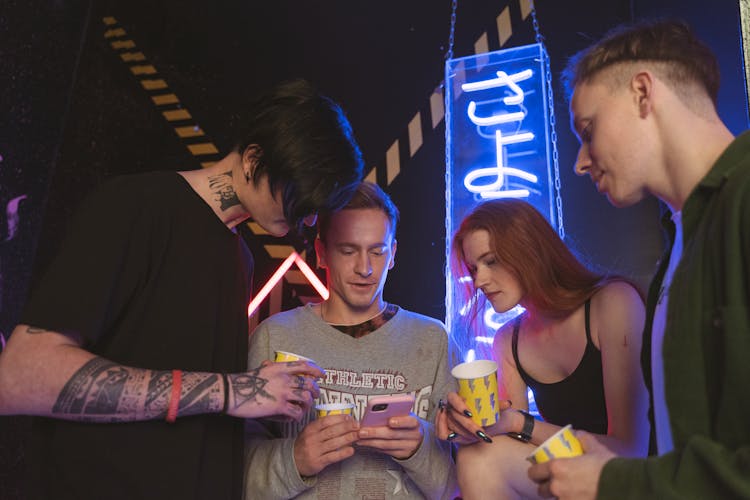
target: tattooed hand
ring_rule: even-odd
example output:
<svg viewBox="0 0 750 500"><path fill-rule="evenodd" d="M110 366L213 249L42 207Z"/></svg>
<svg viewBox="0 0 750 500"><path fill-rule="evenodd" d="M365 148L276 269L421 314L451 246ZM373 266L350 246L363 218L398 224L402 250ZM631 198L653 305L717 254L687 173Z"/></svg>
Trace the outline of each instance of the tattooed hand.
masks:
<svg viewBox="0 0 750 500"><path fill-rule="evenodd" d="M259 367L246 373L229 375L230 388L228 414L236 417L251 418L274 416L282 416L298 420L307 413L313 401L319 394L319 389L315 379L325 376L323 370L313 363L298 361L293 362L277 363L265 362Z"/></svg>

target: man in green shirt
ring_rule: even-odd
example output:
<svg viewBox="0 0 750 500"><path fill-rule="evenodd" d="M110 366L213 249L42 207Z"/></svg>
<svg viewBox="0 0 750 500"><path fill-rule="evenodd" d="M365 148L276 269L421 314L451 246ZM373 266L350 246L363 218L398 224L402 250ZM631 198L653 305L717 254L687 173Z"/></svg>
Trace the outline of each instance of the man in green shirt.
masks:
<svg viewBox="0 0 750 500"><path fill-rule="evenodd" d="M750 498L750 400L747 396L750 376L750 132L735 138L718 116L715 105L719 84L719 70L714 54L681 22L660 21L617 29L572 58L564 74L571 94L571 123L581 143L575 167L577 174L587 175L615 206L628 206L651 194L663 201L671 212L665 220L671 243L649 290L642 356L643 373L651 394L652 456L645 459L622 459L583 432L579 434L586 453L582 457L556 460L530 467L529 476L539 484L539 494L563 499L612 498Z"/></svg>

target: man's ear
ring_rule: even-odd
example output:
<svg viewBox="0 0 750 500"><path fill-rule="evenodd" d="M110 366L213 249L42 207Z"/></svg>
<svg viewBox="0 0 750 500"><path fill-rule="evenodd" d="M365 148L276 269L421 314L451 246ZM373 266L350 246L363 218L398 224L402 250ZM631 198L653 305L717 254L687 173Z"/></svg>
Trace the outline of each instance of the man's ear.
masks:
<svg viewBox="0 0 750 500"><path fill-rule="evenodd" d="M261 150L259 146L254 144L251 144L243 151L241 160L243 173L246 182L250 182L253 177L259 158L261 154Z"/></svg>
<svg viewBox="0 0 750 500"><path fill-rule="evenodd" d="M652 72L645 70L641 70L633 75L630 84L632 90L638 106L639 115L644 118L652 112L653 104L655 77Z"/></svg>
<svg viewBox="0 0 750 500"><path fill-rule="evenodd" d="M392 244L391 245L391 254L389 262L388 267L389 270L393 268L395 264L395 258L397 247L397 241L394 237Z"/></svg>
<svg viewBox="0 0 750 500"><path fill-rule="evenodd" d="M316 252L317 262L317 267L321 269L327 269L325 246L318 236L314 242L314 247Z"/></svg>

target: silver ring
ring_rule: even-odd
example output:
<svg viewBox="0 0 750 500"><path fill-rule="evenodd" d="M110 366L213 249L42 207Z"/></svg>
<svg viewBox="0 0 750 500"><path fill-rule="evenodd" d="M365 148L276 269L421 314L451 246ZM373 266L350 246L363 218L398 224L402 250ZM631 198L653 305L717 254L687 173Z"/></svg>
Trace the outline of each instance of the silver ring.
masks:
<svg viewBox="0 0 750 500"><path fill-rule="evenodd" d="M297 385L298 389L303 389L305 384L305 377L301 375L297 375Z"/></svg>

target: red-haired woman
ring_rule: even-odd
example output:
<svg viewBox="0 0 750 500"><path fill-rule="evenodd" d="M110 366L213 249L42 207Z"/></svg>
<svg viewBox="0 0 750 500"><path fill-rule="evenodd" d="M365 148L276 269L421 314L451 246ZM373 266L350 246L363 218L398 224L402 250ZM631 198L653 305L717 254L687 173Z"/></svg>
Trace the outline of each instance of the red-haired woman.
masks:
<svg viewBox="0 0 750 500"><path fill-rule="evenodd" d="M645 456L648 443L647 396L639 364L644 312L643 299L633 286L621 278L607 278L592 272L578 261L539 212L526 202L513 199L486 201L473 210L462 222L452 241L452 270L457 282L463 283L463 304L472 303L474 319L488 300L496 312L505 312L520 304L526 311L499 329L493 344L494 357L499 364L499 396L512 402L495 425L482 429L462 413L468 408L456 392L449 395L447 409L437 415L439 437L459 442L458 471L460 488L464 499L489 498L493 499L536 496L538 487L527 478L528 463L525 459L536 447L566 424L588 432L619 455ZM528 388L532 389L543 421L533 419L528 413ZM467 274L472 280L458 280Z"/></svg>

